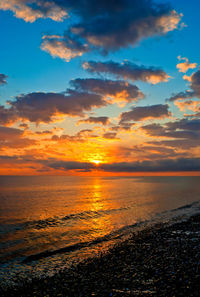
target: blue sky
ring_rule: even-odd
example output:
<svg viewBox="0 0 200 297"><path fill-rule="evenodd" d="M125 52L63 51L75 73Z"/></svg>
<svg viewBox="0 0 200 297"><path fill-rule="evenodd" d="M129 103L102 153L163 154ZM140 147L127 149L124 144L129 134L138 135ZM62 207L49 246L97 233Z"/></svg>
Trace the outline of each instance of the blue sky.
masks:
<svg viewBox="0 0 200 297"><path fill-rule="evenodd" d="M200 23L199 14L200 4L199 0L153 1L160 4L162 9L159 13L154 11L157 21L150 23L150 28L140 32L140 26L135 29L139 35L138 39L131 41L131 35L126 31L121 35L121 26L117 30L112 22L105 32L104 23L97 22L95 18L102 18L107 14L111 16L111 20L118 14L117 3L123 7L131 21L137 21L138 16L134 14L134 7L144 9L145 1L140 1L118 0L111 6L104 1L96 1L97 12L90 10L93 4L88 0L88 6L81 8L82 0L78 0L80 7L72 1L50 1L50 6L46 6L49 1L28 1L14 0L15 6L11 4L7 7L7 2L3 0L0 9L1 46L0 51L1 62L0 67L0 74L7 75L6 84L0 82L0 105L9 109L8 120L0 122L3 128L20 130L15 132L20 135L20 139L34 139L30 148L24 147L16 148L7 155L11 156L18 155L22 156L43 147L43 154L47 157L56 158L53 153L47 154L48 149L44 147L45 139L40 139L40 145L34 132L51 131L51 137L56 128L65 135L74 136L83 129L92 130L93 136L99 138L95 146L102 149L103 138L114 140L117 148L124 141L123 145L129 148L133 145L137 146L140 142L137 136L134 144L132 138L135 128L130 128L130 134L120 133L112 134L120 124L120 120L125 112L130 113L133 108L159 105L161 109L168 103L169 112L164 115L167 117L152 115L153 109L149 109L150 114L148 118L142 117L136 122L135 114L139 109L134 110L132 121L129 125L138 126L141 131L145 130L147 134L143 135L143 143L151 148L146 136L152 140L153 134L143 128L151 124L168 125L169 119L173 123L177 121L176 133L179 126L178 121L187 122L198 121L199 95L198 90L198 68L200 64L199 51L199 33ZM130 100L120 106L115 98L112 104L99 103L98 108L90 106L78 114L77 111L63 111L64 118L57 121L53 118L56 109L58 113L63 114L59 106L44 105L46 115L38 114L35 109L34 118L26 114L25 108L30 107L30 96L37 102L37 108L43 108L43 100L52 100L47 98L49 93L55 93L57 100L70 88L70 80L88 78L98 79L98 83L107 80L112 80L109 84L119 80L135 85L146 97L142 100ZM139 78L134 82L127 78L114 75L112 71L108 73L95 71L91 73L83 68L82 63L92 61L104 63L110 61L116 62L120 65L125 61L139 66L144 65L145 70L158 71L163 71L165 75L170 75L169 79L159 77L159 81L154 84L150 83L147 78L143 79ZM57 42L58 37L52 39L51 35L59 35L60 40L71 50L70 55L83 50L82 56L71 57L68 62L60 57L58 52L56 57L41 48L43 35L47 38L48 46L53 47L53 42ZM116 127L112 129L111 125L96 127L97 121L92 123L87 121L79 126L79 116L84 118L106 116ZM188 88L193 94L167 103L167 98L187 90ZM196 63L196 69L190 67L184 72L180 72L177 68L177 63ZM185 157L198 157L199 143L192 147L192 154ZM64 14L69 13L70 17L58 22L60 10ZM152 1L147 2L149 3L145 9L151 14L153 10ZM174 159L185 155L180 149L179 155L173 154L167 157ZM90 134L80 140L95 142ZM161 137L170 137L168 129ZM126 5L131 7L131 13L126 12ZM185 57L189 60L178 60L177 56ZM176 22L173 28L169 29L171 25L170 20ZM80 161L88 161L92 158L83 157ZM171 8L165 8L164 3L170 3ZM10 101L15 102L9 107L5 102ZM7 146L3 146L1 154L3 156ZM16 7L21 15L15 15ZM27 15L23 8L30 9ZM182 79L185 73L189 79ZM126 22L122 19L122 28ZM96 27L90 26L90 20ZM112 158L108 158L108 162L113 162ZM113 45L109 42L113 37ZM32 21L26 17L33 17ZM22 99L15 99L18 95ZM69 160L73 159L69 153ZM38 98L36 92L40 92ZM105 93L101 100L105 99ZM8 130L12 134L14 130ZM123 35L125 40L123 45ZM107 53L102 53L104 49ZM163 141L159 145L164 145ZM119 39L117 34L119 30ZM146 14L143 18L147 18Z"/></svg>
<svg viewBox="0 0 200 297"><path fill-rule="evenodd" d="M187 27L176 31L170 32L166 37L156 37L141 41L138 46L131 48L111 53L104 57L90 53L80 58L75 58L68 63L58 58L52 58L49 54L44 52L40 48L42 34L62 34L68 25L69 19L59 23L49 19L39 19L32 23L25 22L21 19L15 18L12 12L0 10L0 27L5 29L1 31L1 45L0 49L1 63L1 72L6 73L9 77L9 84L0 89L1 98L1 102L5 102L10 96L14 96L20 93L26 93L34 91L53 91L57 92L66 90L69 80L78 77L86 77L90 76L80 68L81 61L89 59L107 60L112 59L116 61L120 61L126 59L146 65L152 65L162 67L176 79L170 82L170 87L166 85L159 86L154 92L151 87L146 86L148 92L149 88L153 98L163 97L170 95L170 91L182 90L185 84L181 77L177 72L176 66L178 54L179 55L188 57L191 61L199 62L199 54L198 39L200 23L199 14L200 4L198 0L186 1L188 0L177 0L171 2L177 11L183 13L183 20Z"/></svg>

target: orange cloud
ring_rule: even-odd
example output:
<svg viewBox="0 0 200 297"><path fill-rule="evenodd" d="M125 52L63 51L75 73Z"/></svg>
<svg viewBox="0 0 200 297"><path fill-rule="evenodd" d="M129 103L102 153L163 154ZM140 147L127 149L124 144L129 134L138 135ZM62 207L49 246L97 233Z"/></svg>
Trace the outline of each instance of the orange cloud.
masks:
<svg viewBox="0 0 200 297"><path fill-rule="evenodd" d="M183 58L180 56L178 56L178 58L181 62L181 60L186 61L184 62L178 63L176 66L180 73L181 72L186 73L189 69L193 69L197 67L197 63L189 63L189 60L187 58L183 57ZM188 78L186 75L185 78Z"/></svg>
<svg viewBox="0 0 200 297"><path fill-rule="evenodd" d="M53 57L58 57L68 62L73 58L84 55L82 54L88 51L88 47L87 45L83 45L74 39L67 36L66 37L62 37L57 35L45 35L44 37L43 35L43 40L41 45L41 49L47 52Z"/></svg>
<svg viewBox="0 0 200 297"><path fill-rule="evenodd" d="M200 112L200 103L199 99L198 101L191 100L183 101L177 101L179 100L175 101L174 103L180 110L181 111L190 110L194 112Z"/></svg>
<svg viewBox="0 0 200 297"><path fill-rule="evenodd" d="M67 17L67 12L57 5L52 1L31 1L33 3L35 2L37 9L33 9L30 4L30 1L23 0L1 0L0 5L0 9L5 10L10 10L14 13L17 18L21 18L25 20L27 22L33 22L39 18L50 18L55 21L61 21L62 19Z"/></svg>

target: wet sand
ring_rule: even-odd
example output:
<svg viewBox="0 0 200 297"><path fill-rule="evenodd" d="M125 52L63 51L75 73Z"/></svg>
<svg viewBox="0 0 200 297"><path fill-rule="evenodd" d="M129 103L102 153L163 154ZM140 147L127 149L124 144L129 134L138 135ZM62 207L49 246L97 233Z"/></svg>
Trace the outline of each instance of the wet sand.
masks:
<svg viewBox="0 0 200 297"><path fill-rule="evenodd" d="M196 214L186 221L179 222L170 226L161 224L148 228L130 236L128 239L116 245L107 252L96 257L83 262L51 277L44 279L34 279L30 282L22 281L18 287L7 288L6 290L0 289L0 296L13 296L17 297L22 296L71 296L75 297L104 296L163 296L167 297L178 296L200 296L200 214Z"/></svg>

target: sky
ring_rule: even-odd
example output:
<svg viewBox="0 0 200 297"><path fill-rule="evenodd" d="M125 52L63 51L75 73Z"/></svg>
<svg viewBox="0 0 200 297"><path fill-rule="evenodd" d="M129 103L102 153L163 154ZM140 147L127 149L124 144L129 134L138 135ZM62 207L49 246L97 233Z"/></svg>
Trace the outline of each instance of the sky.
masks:
<svg viewBox="0 0 200 297"><path fill-rule="evenodd" d="M199 16L200 2L196 0L178 0L174 1L154 0L76 0L1 0L0 5L0 26L1 30L0 65L0 175L153 175L200 174L200 80L199 33L200 21Z"/></svg>

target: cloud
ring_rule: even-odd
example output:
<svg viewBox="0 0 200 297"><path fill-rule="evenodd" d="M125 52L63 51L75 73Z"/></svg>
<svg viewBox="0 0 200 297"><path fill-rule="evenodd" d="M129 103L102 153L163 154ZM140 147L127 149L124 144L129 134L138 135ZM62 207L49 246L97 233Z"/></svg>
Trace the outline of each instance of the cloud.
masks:
<svg viewBox="0 0 200 297"><path fill-rule="evenodd" d="M47 123L58 120L58 117L67 115L72 116L84 116L85 111L89 111L96 107L102 107L115 102L121 102L123 103L135 101L135 102L144 97L144 95L138 88L138 87L127 82L121 81L116 81L100 79L76 79L69 82L74 89L69 89L64 93L53 93L35 92L27 94L18 95L13 101L8 101L9 107L0 106L0 123L4 125L9 125L19 120L26 120L38 123L42 122ZM108 123L107 117L90 117L87 119L80 122L94 122Z"/></svg>
<svg viewBox="0 0 200 297"><path fill-rule="evenodd" d="M21 137L23 134L23 130L18 129L14 128L0 126L0 138L1 142L3 140L17 138Z"/></svg>
<svg viewBox="0 0 200 297"><path fill-rule="evenodd" d="M68 94L56 93L44 93L40 92L36 93L31 93L24 95L17 96L14 101L9 102L11 108L7 109L0 107L0 114L3 114L3 118L1 122L8 123L12 121L22 120L26 120L38 123L43 122L48 123L54 121L56 117L64 115L75 116L83 116L85 111L90 111L92 108L105 106L107 104L100 95L95 94L91 94L84 92L79 92L72 90L68 90Z"/></svg>
<svg viewBox="0 0 200 297"><path fill-rule="evenodd" d="M99 124L105 125L109 124L110 120L109 122L109 117L103 116L99 116L101 117L89 117L85 119L77 121L79 122L77 123L86 123L97 124L101 123Z"/></svg>
<svg viewBox="0 0 200 297"><path fill-rule="evenodd" d="M174 172L183 171L200 171L200 158L186 158L172 159L166 158L168 159L154 160L149 160L133 162L126 162L106 164L99 164L98 167L91 163L83 162L55 161L57 162L47 163L47 166L54 169L59 169L68 171L69 170L95 170L93 169L100 170L110 172L165 172L176 171Z"/></svg>
<svg viewBox="0 0 200 297"><path fill-rule="evenodd" d="M59 5L59 2L63 2L61 1L56 1L34 0L1 0L0 5L0 9L5 10L10 10L14 13L17 18L21 18L25 20L27 22L33 22L38 19L41 18L50 18L55 21L61 21L62 19L67 17L67 12L63 7Z"/></svg>
<svg viewBox="0 0 200 297"><path fill-rule="evenodd" d="M113 9L110 4L108 4L110 9L105 5L105 1L103 1L104 9L101 10L93 16L85 14L87 15L79 24L72 26L71 30L75 33L78 34L83 38L91 45L96 48L101 49L104 51L116 50L118 49L136 45L140 40L154 36L161 36L176 29L179 25L182 15L173 10L167 4L157 4L153 1L149 0L123 0L117 1L119 5L111 2L113 6ZM94 4L103 8L103 7L99 1Z"/></svg>
<svg viewBox="0 0 200 297"><path fill-rule="evenodd" d="M168 102L173 102L177 100L191 99L191 98L195 97L200 98L200 68L199 70L195 72L191 75L189 80L190 82L190 86L191 90L188 90L184 92L180 92L176 94L174 94L169 98L165 100Z"/></svg>
<svg viewBox="0 0 200 297"><path fill-rule="evenodd" d="M181 120L173 122L169 122L164 125L157 124L147 125L142 127L142 128L147 134L147 135L155 137L159 139L159 140L153 141L148 142L148 144L159 145L166 147L172 147L179 150L184 151L184 149L186 153L191 153L190 149L193 148L198 148L200 145L200 120L198 119L188 120L190 119L181 119ZM159 137L172 138L169 140L160 140Z"/></svg>
<svg viewBox="0 0 200 297"><path fill-rule="evenodd" d="M46 37L43 41L41 48L53 55L69 61L70 59L81 55L89 50L98 50L104 53L117 50L138 44L141 40L156 36L161 36L165 35L169 32L182 27L181 21L182 15L173 10L169 4L157 3L152 0L113 0L109 1L105 0L66 0L1 0L0 9L7 10L11 10L17 18L21 18L28 22L33 22L40 18L49 18L55 21L61 21L67 17L71 17L71 20L63 37L56 38ZM81 41L77 46L76 41L77 39Z"/></svg>
<svg viewBox="0 0 200 297"><path fill-rule="evenodd" d="M9 77L4 74L1 74L0 72L0 85L6 84L7 83L6 79Z"/></svg>
<svg viewBox="0 0 200 297"><path fill-rule="evenodd" d="M64 142L68 141L73 142L82 142L89 138L89 137L92 138L97 136L95 135L93 135L93 130L89 129L84 129L82 130L81 130L74 135L71 135L63 134L59 136L57 135L53 135L51 139L54 141L59 141Z"/></svg>
<svg viewBox="0 0 200 297"><path fill-rule="evenodd" d="M121 77L125 79L128 79L132 81L138 81L138 80L151 83L156 84L160 82L167 82L170 77L169 75L168 75L161 69L153 67L146 67L142 65L139 66L134 63L128 62L130 61L125 61L122 63L112 62L114 61L100 62L90 61L88 62L84 62L82 66L83 66L83 68L92 73L102 73L115 75L117 77Z"/></svg>
<svg viewBox="0 0 200 297"><path fill-rule="evenodd" d="M103 134L103 138L110 139L116 139L117 133L115 132L107 132Z"/></svg>
<svg viewBox="0 0 200 297"><path fill-rule="evenodd" d="M199 131L200 133L200 119L191 120L185 119L181 119L181 120L173 122L170 122L165 125L169 128L167 129L173 130L180 129L178 130L182 130Z"/></svg>
<svg viewBox="0 0 200 297"><path fill-rule="evenodd" d="M18 117L15 111L11 108L5 108L5 107L0 105L0 124L3 125L10 125L12 124L18 120Z"/></svg>
<svg viewBox="0 0 200 297"><path fill-rule="evenodd" d="M170 98L166 99L166 102L175 102L173 101L181 100L190 99L194 97L194 92L190 91L186 91L184 92L180 92L176 94L173 94Z"/></svg>
<svg viewBox="0 0 200 297"><path fill-rule="evenodd" d="M185 119L181 119L181 120L173 122L169 122L164 125L156 124L152 124L143 126L142 128L149 136L160 137L166 137L182 139L186 139L190 142L190 139L200 139L200 120L196 119L192 120Z"/></svg>
<svg viewBox="0 0 200 297"><path fill-rule="evenodd" d="M200 158L188 158L172 159L166 158L168 159L154 160L149 160L141 161L130 163L120 163L108 164L104 164L100 167L105 171L116 172L154 172L185 171L199 171L200 169Z"/></svg>
<svg viewBox="0 0 200 297"><path fill-rule="evenodd" d="M70 81L70 84L77 90L82 91L86 91L98 94L103 96L109 99L109 98L113 99L113 102L128 102L137 101L140 99L144 98L144 94L139 90L137 86L130 84L130 83L119 80L115 81L111 80L99 79L95 79L89 78L91 79L77 79Z"/></svg>
<svg viewBox="0 0 200 297"><path fill-rule="evenodd" d="M184 116L189 117L195 117L200 118L200 112L196 112L198 113L190 114L184 114Z"/></svg>
<svg viewBox="0 0 200 297"><path fill-rule="evenodd" d="M120 123L120 125L113 126L109 129L113 131L118 131L122 130L120 131L127 130L125 131L131 130L132 126L136 125L134 124L136 123Z"/></svg>
<svg viewBox="0 0 200 297"><path fill-rule="evenodd" d="M91 0L75 0L77 1L53 0L49 1L43 0L1 0L0 8L4 10L10 10L14 13L16 17L21 18L28 22L33 22L39 18L50 18L56 21L60 21L68 16L72 16L72 24L69 29L69 31L84 39L91 47L100 48L105 51L114 50L134 45L144 38L148 38L154 36L161 36L178 28L183 14L179 14L166 4L157 3L152 0L119 0L113 1L99 0L95 1Z"/></svg>
<svg viewBox="0 0 200 297"><path fill-rule="evenodd" d="M1 0L0 9L7 10L11 10L17 18L21 18L28 22L33 22L40 18L49 18L55 21L61 21L67 17L71 17L71 21L68 27L67 35L75 34L78 39L82 38L82 44L87 45L90 50L97 49L104 52L112 51L131 46L134 46L143 39L146 39L155 36L162 36L169 32L182 27L181 21L182 15L173 10L169 4L157 3L152 0L113 0L109 1L103 0L78 0L74 1L56 0ZM66 33L60 41L46 40L46 43L41 47L56 56L60 56L66 60L78 56L83 52L78 51L73 55L73 50L69 44L65 45Z"/></svg>
<svg viewBox="0 0 200 297"><path fill-rule="evenodd" d="M67 161L56 161L51 163L50 164L49 162L48 167L55 169L70 170L90 170L94 168L94 165L92 163L86 162Z"/></svg>
<svg viewBox="0 0 200 297"><path fill-rule="evenodd" d="M50 55L54 57L58 57L65 60L67 62L68 62L73 58L79 56L81 56L89 50L88 46L86 44L82 44L75 35L74 37L65 35L64 37L53 35L46 35L44 36L43 37L43 41L41 45L41 49L49 53L50 53Z"/></svg>
<svg viewBox="0 0 200 297"><path fill-rule="evenodd" d="M176 66L178 70L179 68L179 72L181 72L186 73L189 69L193 69L197 67L197 63L189 63L189 60L187 58L183 57L183 58L180 56L178 56L178 58L181 62L181 60L185 62L178 63Z"/></svg>
<svg viewBox="0 0 200 297"><path fill-rule="evenodd" d="M170 157L174 158L177 157L181 158L180 157L186 154L182 153L176 153L175 149L174 148L170 148L157 145L153 145L148 143L144 143L144 145L140 144L141 145L135 145L132 147L118 147L118 150L117 148L119 158L124 160L124 159L130 162L131 159L136 160L134 159L140 160L165 159Z"/></svg>
<svg viewBox="0 0 200 297"><path fill-rule="evenodd" d="M22 123L18 126L21 128L28 129L29 127L30 126L26 123Z"/></svg>
<svg viewBox="0 0 200 297"><path fill-rule="evenodd" d="M196 112L200 111L200 101L189 100L185 101L180 101L176 100L174 104L181 110L179 111L185 111L186 109L190 110L194 112Z"/></svg>
<svg viewBox="0 0 200 297"><path fill-rule="evenodd" d="M192 74L191 77L191 84L190 86L193 91L194 91L194 95L199 98L200 98L200 70L198 70L198 71Z"/></svg>
<svg viewBox="0 0 200 297"><path fill-rule="evenodd" d="M186 152L192 148L198 148L200 145L200 139L195 138L191 139L191 137L188 142L188 139L175 139L171 140L153 141L147 143L159 146L157 145L162 145L166 147L171 147L177 150L178 149L183 150L187 150Z"/></svg>
<svg viewBox="0 0 200 297"><path fill-rule="evenodd" d="M157 105L146 106L138 107L133 107L131 111L121 113L120 118L120 123L128 122L133 121L138 121L150 119L155 118L160 118L169 117L171 114L168 109L169 107L166 103L166 105L159 104Z"/></svg>
<svg viewBox="0 0 200 297"><path fill-rule="evenodd" d="M0 148L9 148L7 149L14 148L22 148L33 145L37 142L36 141L28 138L24 138L23 135L23 130L18 129L14 128L0 126Z"/></svg>

